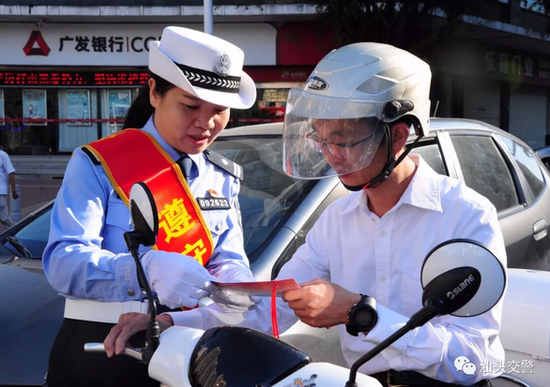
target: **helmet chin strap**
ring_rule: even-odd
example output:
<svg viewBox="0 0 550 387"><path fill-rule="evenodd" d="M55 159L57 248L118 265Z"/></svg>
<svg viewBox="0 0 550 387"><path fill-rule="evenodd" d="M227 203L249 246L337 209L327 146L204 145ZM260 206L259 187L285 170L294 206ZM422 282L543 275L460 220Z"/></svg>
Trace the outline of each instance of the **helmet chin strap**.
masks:
<svg viewBox="0 0 550 387"><path fill-rule="evenodd" d="M377 187L387 179L397 165L399 165L420 139L422 136L418 136L410 146L407 146L401 156L396 160L392 150L393 142L393 138L389 124L385 124L385 132L387 139L387 161L379 174L365 184L353 186L348 186L342 182L345 188L351 191L359 191L365 189L373 189Z"/></svg>

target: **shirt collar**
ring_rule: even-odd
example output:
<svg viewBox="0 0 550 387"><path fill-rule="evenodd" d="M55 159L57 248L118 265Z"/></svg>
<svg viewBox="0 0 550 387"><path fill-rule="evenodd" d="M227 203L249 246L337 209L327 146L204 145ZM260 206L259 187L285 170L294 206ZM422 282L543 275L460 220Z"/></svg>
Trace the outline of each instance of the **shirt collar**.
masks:
<svg viewBox="0 0 550 387"><path fill-rule="evenodd" d="M154 115L151 116L145 125L142 129L145 132L153 136L159 144L170 156L176 162L181 156L180 152L175 149L167 143L158 131L154 123L153 118ZM190 154L189 156L193 161L195 165L200 165L202 158L202 153L198 154Z"/></svg>
<svg viewBox="0 0 550 387"><path fill-rule="evenodd" d="M417 153L408 155L417 166L414 176L400 199L394 208L396 208L403 204L408 204L417 207L442 212L441 201L441 193L440 186L441 178ZM361 207L370 212L368 208L367 196L363 190L350 194L355 196L350 202L348 206L342 211L342 215Z"/></svg>
<svg viewBox="0 0 550 387"><path fill-rule="evenodd" d="M366 208L368 211L367 201L367 197L363 189L359 191L353 192L349 195L353 197L347 207L342 211L342 215L348 214L347 213L359 208L362 207Z"/></svg>
<svg viewBox="0 0 550 387"><path fill-rule="evenodd" d="M440 186L441 182L441 176L436 173L422 158L420 155L414 154L408 155L417 166L416 172L407 188L398 203L409 204L421 208L442 212L441 201L441 190Z"/></svg>

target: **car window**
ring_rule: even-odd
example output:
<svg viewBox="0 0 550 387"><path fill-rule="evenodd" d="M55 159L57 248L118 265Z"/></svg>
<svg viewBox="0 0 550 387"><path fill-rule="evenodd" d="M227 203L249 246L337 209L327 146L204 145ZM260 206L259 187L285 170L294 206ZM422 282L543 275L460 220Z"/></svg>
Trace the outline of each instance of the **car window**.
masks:
<svg viewBox="0 0 550 387"><path fill-rule="evenodd" d="M438 144L432 144L424 145L420 144L420 145L411 150L411 153L418 154L422 157L433 170L439 174L448 175Z"/></svg>
<svg viewBox="0 0 550 387"><path fill-rule="evenodd" d="M505 136L499 136L513 156L526 179L535 197L539 196L543 189L544 183L543 175L538 162L536 156L532 150L520 144Z"/></svg>
<svg viewBox="0 0 550 387"><path fill-rule="evenodd" d="M50 228L51 208L49 210L39 215L38 217L27 224L17 232L14 235L17 239L21 241L26 248L31 252L33 257L41 257L46 246L48 239Z"/></svg>
<svg viewBox="0 0 550 387"><path fill-rule="evenodd" d="M252 264L268 241L277 234L278 230L284 223L284 219L292 214L292 209L298 205L315 184L315 182L295 179L285 174L282 169L282 140L280 136L267 137L251 136L220 137L209 147L242 166L244 171L244 178L241 184L239 199L243 230L244 234L245 250Z"/></svg>
<svg viewBox="0 0 550 387"><path fill-rule="evenodd" d="M503 157L492 138L484 136L452 135L451 139L456 151L463 174L466 185L473 189L490 200L499 212L518 205L519 203L516 189L513 178Z"/></svg>
<svg viewBox="0 0 550 387"><path fill-rule="evenodd" d="M300 246L305 243L305 239L307 234L317 221L325 209L333 202L339 198L348 194L350 192L341 184L339 184L328 194L321 204L317 206L301 229L297 232L296 236L277 260L272 269L271 280L275 279L278 275L282 267L289 261Z"/></svg>

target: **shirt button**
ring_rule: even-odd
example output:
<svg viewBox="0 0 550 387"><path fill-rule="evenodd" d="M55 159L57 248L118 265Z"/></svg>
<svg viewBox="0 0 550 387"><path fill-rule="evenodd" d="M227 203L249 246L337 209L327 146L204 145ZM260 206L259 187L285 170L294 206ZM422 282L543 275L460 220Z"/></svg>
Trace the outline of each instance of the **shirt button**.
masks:
<svg viewBox="0 0 550 387"><path fill-rule="evenodd" d="M132 289L128 289L127 293L129 296L133 296L135 295L135 291Z"/></svg>
<svg viewBox="0 0 550 387"><path fill-rule="evenodd" d="M381 237L385 237L386 235L386 231L382 231L380 234Z"/></svg>
<svg viewBox="0 0 550 387"><path fill-rule="evenodd" d="M386 279L385 275L381 275L381 277L380 277L382 281L385 281Z"/></svg>
<svg viewBox="0 0 550 387"><path fill-rule="evenodd" d="M215 227L215 230L218 231L222 228L222 226L221 222L218 222Z"/></svg>

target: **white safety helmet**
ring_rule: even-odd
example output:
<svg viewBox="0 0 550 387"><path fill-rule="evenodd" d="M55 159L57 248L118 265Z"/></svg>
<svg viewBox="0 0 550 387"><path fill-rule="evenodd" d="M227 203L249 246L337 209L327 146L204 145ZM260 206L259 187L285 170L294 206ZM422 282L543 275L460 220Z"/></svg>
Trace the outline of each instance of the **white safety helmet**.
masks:
<svg viewBox="0 0 550 387"><path fill-rule="evenodd" d="M429 65L409 52L386 44L374 43L355 43L332 51L319 62L303 88L289 90L284 127L284 168L286 173L297 178L314 179L345 174L361 170L370 164L385 135L387 125L408 115L412 118L418 136L422 137L428 132L430 106L429 95L431 76Z"/></svg>

